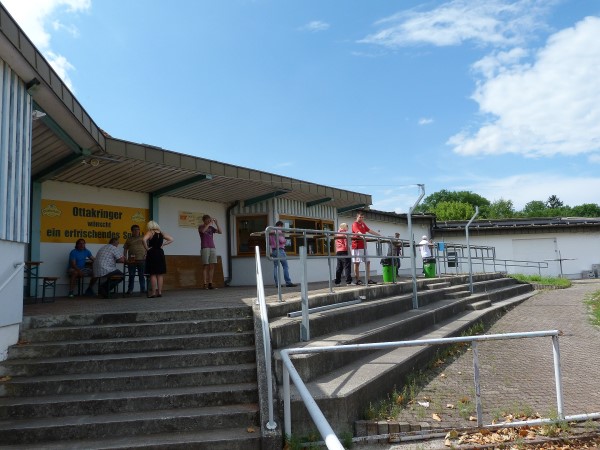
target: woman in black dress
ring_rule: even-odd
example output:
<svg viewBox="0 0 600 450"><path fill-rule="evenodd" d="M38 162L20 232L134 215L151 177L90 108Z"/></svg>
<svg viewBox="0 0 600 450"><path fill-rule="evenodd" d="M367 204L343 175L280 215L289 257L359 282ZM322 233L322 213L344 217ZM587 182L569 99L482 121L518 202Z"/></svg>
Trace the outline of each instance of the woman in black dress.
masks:
<svg viewBox="0 0 600 450"><path fill-rule="evenodd" d="M147 231L143 238L143 242L147 252L146 256L145 271L150 277L148 289L148 298L162 297L163 275L166 272L166 264L163 247L173 242L173 238L160 230L159 224L154 221L149 221L147 225Z"/></svg>

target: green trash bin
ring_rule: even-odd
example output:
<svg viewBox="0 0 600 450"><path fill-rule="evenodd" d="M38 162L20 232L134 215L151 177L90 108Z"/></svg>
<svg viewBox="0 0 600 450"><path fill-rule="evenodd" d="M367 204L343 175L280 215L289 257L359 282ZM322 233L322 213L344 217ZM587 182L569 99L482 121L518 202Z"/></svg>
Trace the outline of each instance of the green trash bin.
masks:
<svg viewBox="0 0 600 450"><path fill-rule="evenodd" d="M394 280L394 266L392 265L384 265L382 268L383 278L383 282L393 282Z"/></svg>
<svg viewBox="0 0 600 450"><path fill-rule="evenodd" d="M424 270L425 278L435 278L436 276L436 262L434 258L432 258L424 260Z"/></svg>

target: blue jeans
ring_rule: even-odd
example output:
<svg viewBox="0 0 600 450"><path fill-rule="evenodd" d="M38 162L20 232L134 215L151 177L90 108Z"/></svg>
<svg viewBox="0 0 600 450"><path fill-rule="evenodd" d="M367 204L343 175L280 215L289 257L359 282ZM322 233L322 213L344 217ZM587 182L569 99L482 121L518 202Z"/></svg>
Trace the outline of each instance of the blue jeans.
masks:
<svg viewBox="0 0 600 450"><path fill-rule="evenodd" d="M280 262L283 269L284 277L286 284L292 284L291 277L290 279L288 264L286 254L284 249L280 248L279 250L272 250L271 257L276 258L278 255L280 259L279 261L275 260L273 261L274 265L274 279L276 286L278 283L278 262Z"/></svg>
<svg viewBox="0 0 600 450"><path fill-rule="evenodd" d="M144 272L145 265L145 261L141 261L134 264L127 264L128 268L128 278L129 276L128 285L128 292L132 292L134 289L136 271L137 271L140 287L141 292L146 292L146 280Z"/></svg>

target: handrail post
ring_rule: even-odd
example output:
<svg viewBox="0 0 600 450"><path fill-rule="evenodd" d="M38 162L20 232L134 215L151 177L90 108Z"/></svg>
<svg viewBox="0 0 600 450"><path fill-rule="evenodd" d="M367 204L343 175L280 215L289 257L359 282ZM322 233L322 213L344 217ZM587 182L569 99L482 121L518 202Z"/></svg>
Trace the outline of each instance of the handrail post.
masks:
<svg viewBox="0 0 600 450"><path fill-rule="evenodd" d="M469 232L469 228L474 219L476 218L479 213L479 209L476 205L476 209L474 214L469 221L465 227L468 257L469 267L469 289L472 294L473 292L473 275L471 255L470 247Z"/></svg>
<svg viewBox="0 0 600 450"><path fill-rule="evenodd" d="M481 397L480 376L479 365L478 348L478 344L475 340L471 342L473 357L474 380L475 388L476 412L477 419L477 423L478 427L482 427L483 425L482 406Z"/></svg>
<svg viewBox="0 0 600 450"><path fill-rule="evenodd" d="M289 372L286 365L282 363L283 367L283 389L284 411L284 432L286 436L291 436L291 405L290 382L290 377Z"/></svg>
<svg viewBox="0 0 600 450"><path fill-rule="evenodd" d="M306 246L300 246L299 251L300 261L302 269L301 284L301 297L302 317L302 321L300 327L300 340L306 342L310 340L309 308L308 293L307 256L307 251Z"/></svg>
<svg viewBox="0 0 600 450"><path fill-rule="evenodd" d="M327 259L328 265L328 271L329 275L328 280L329 289L329 293L333 293L332 278L332 271L331 256L332 258L331 251L331 234L327 233L326 236L327 253L328 257ZM337 266L337 259L335 259L336 263ZM336 251L336 255L337 257L337 253Z"/></svg>
<svg viewBox="0 0 600 450"><path fill-rule="evenodd" d="M562 383L560 365L560 355L558 338L557 334L552 336L553 352L554 365L555 379L557 402L557 413L560 420L564 420L564 410L562 390Z"/></svg>
<svg viewBox="0 0 600 450"><path fill-rule="evenodd" d="M408 230L410 242L411 256L412 276L413 298L413 309L418 309L417 285L416 276L416 252L414 239L413 235L412 224L412 214L414 210L417 206L425 194L424 184L418 184L420 194L418 198L414 204L409 209L407 217L408 223Z"/></svg>

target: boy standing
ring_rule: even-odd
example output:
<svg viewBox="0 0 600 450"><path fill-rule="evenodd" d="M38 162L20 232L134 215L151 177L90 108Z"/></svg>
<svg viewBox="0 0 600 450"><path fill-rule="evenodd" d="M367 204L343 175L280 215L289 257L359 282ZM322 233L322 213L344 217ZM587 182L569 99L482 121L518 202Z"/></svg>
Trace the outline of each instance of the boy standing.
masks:
<svg viewBox="0 0 600 450"><path fill-rule="evenodd" d="M335 237L337 261L336 274L334 282L338 286L341 282L342 271L344 272L346 279L346 284L349 285L352 283L351 268L351 257L339 258L341 256L348 256L348 235L342 234ZM345 223L341 223L337 232L344 233L348 232L348 225Z"/></svg>
<svg viewBox="0 0 600 450"><path fill-rule="evenodd" d="M198 227L198 231L201 242L201 258L203 266L204 289L214 289L213 280L215 266L218 260L213 235L222 233L217 220L208 215L204 215L202 218L203 224Z"/></svg>

